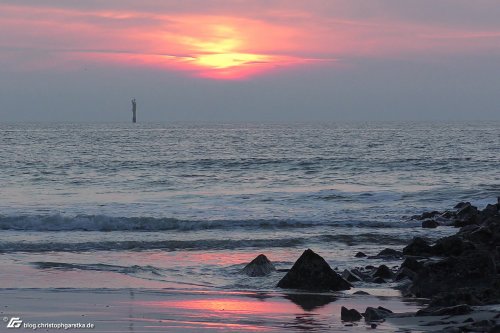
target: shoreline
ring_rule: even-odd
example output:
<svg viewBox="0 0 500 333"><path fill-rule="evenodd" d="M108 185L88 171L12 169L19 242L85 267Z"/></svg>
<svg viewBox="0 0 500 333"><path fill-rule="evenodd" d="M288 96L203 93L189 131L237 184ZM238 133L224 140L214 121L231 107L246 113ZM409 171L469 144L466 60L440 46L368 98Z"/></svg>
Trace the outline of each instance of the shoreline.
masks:
<svg viewBox="0 0 500 333"><path fill-rule="evenodd" d="M368 253L367 259L380 266L352 267L343 272L336 269L335 273L352 282L353 289L341 291L323 291L277 288L262 290L226 290L208 287L204 290L127 288L0 288L0 313L6 326L16 317L26 323L93 323L92 332L153 332L157 331L190 332L252 331L267 332L294 331L335 332L339 331L354 332L372 329L383 332L499 332L500 302L495 290L488 292L498 279L498 254L499 204L489 205L481 211L467 203L460 203L452 211L423 213L412 218L422 221L422 227L435 228L441 225L460 227L455 234L437 239L432 244L417 236L402 250L386 248L378 254ZM468 274L468 269L475 270L478 260L464 260L471 256L493 247L494 251L486 255L487 261L492 259L493 265L485 279L479 278L476 273ZM364 320L343 318L342 307L356 310L359 314L365 309ZM465 270L467 274L463 275L450 292L446 277ZM293 268L271 271L273 278L282 277ZM379 317L367 316L371 307ZM448 265L446 273L440 271L444 262ZM433 289L433 294L426 293L426 288ZM403 263L394 267L395 260ZM29 325L24 330L34 331ZM352 275L360 280L351 281ZM43 329L50 332L57 329ZM353 259L358 256L352 253Z"/></svg>

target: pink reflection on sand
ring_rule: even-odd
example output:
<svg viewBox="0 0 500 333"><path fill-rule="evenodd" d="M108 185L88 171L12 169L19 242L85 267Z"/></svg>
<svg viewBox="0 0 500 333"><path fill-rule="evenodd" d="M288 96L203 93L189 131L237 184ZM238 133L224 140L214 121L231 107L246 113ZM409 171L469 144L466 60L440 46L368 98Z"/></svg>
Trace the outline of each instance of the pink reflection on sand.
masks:
<svg viewBox="0 0 500 333"><path fill-rule="evenodd" d="M152 302L143 305L161 308L172 308L174 307L189 310L197 310L207 312L220 312L222 311L248 314L267 313L267 314L288 313L299 310L299 308L292 303L287 302L250 300L250 301L238 299L224 298L220 298L218 299L203 299L178 301Z"/></svg>
<svg viewBox="0 0 500 333"><path fill-rule="evenodd" d="M142 301L134 303L140 307L151 308L160 313L164 313L162 320L151 320L144 318L134 318L138 321L156 323L157 325L152 324L150 328L164 328L209 330L252 331L269 331L269 324L277 321L282 322L295 313L301 313L300 308L294 304L281 298L263 296L263 298L239 298L240 294L231 295L231 292L220 295L209 293L200 293L198 297L191 299L182 299L162 301Z"/></svg>

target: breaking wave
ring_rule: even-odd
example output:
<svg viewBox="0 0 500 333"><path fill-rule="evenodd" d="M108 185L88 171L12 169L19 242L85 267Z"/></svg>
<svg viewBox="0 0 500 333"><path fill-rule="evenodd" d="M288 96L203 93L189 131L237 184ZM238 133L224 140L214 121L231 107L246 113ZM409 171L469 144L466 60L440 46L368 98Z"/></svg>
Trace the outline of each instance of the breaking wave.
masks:
<svg viewBox="0 0 500 333"><path fill-rule="evenodd" d="M420 224L414 221L399 223L368 221L305 221L273 219L239 220L183 220L172 218L138 217L114 217L102 215L92 215L64 216L56 213L55 215L38 215L0 216L0 230L33 231L100 231L104 232L117 231L146 231L195 230L248 228L252 229L273 228L279 229L284 228L304 228L319 225L346 226L374 228L386 228L413 227Z"/></svg>

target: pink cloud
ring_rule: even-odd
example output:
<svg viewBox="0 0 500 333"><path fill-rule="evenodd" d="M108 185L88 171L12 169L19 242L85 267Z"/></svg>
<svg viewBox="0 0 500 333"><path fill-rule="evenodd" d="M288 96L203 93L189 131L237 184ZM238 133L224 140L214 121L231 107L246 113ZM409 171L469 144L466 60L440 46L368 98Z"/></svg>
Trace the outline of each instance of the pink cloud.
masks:
<svg viewBox="0 0 500 333"><path fill-rule="evenodd" d="M71 67L84 62L92 62L116 66L139 66L184 71L192 75L214 78L241 78L282 68L315 64L330 65L356 57L376 57L429 56L455 52L479 52L483 49L492 49L489 39L500 37L500 31L491 31L444 27L439 24L430 25L384 17L352 18L353 8L343 2L334 1L330 3L314 1L313 10L307 10L304 4L297 2L285 8L280 1L273 1L274 6L264 7L258 2L247 1L219 7L219 13L182 10L167 10L171 4L158 12L108 8L92 9L78 9L55 7L0 5L0 23L2 30L0 37L0 48L5 50L0 57L0 65L22 68L39 68L44 66ZM339 10L338 15L328 15L336 3ZM144 7L152 9L153 4L146 0Z"/></svg>

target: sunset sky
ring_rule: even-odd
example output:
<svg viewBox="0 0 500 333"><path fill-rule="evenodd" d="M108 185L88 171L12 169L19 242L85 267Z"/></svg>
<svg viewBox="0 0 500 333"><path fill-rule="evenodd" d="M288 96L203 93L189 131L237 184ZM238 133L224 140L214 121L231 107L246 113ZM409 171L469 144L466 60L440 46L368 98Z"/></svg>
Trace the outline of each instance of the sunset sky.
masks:
<svg viewBox="0 0 500 333"><path fill-rule="evenodd" d="M500 2L496 0L251 0L10 0L0 0L0 115L4 121L130 121L130 101L134 96L138 102L139 121L264 121L427 120L500 119Z"/></svg>

